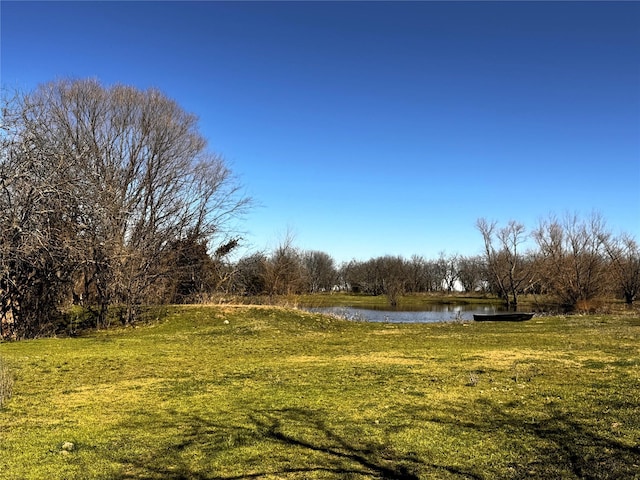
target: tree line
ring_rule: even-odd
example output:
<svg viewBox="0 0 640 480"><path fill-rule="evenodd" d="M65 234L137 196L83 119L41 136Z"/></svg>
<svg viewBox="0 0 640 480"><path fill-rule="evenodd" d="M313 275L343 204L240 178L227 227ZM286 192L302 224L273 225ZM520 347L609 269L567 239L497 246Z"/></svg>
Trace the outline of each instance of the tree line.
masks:
<svg viewBox="0 0 640 480"><path fill-rule="evenodd" d="M576 214L568 214L563 217L550 215L529 232L522 223L510 221L503 225L480 218L476 224L483 246L483 253L472 256L442 253L434 260L418 255L407 258L387 255L363 261L353 260L337 266L329 254L316 251L302 251L295 248L290 239L283 242L269 255L259 253L245 257L232 266L234 273L230 275L229 292L248 295L266 294L273 295L339 290L374 295L387 295L390 305L396 305L403 294L435 292L481 292L498 296L509 307L517 306L520 296L526 294L538 295L566 310L587 308L594 300L604 297L622 298L629 306L635 301L640 290L640 249L635 239L626 233L615 236L607 229L603 218L598 213L583 219Z"/></svg>
<svg viewBox="0 0 640 480"><path fill-rule="evenodd" d="M484 252L475 256L442 253L437 258L386 256L338 265L327 252L299 250L289 236L270 252L256 252L234 260L242 239L232 233L232 222L251 205L223 158L209 151L197 127L197 118L155 89L142 90L122 85L106 87L95 80L62 80L45 84L26 94L3 95L0 131L0 336L13 339L50 334L74 308L80 308L95 327L105 327L114 321L125 324L135 321L145 305L209 301L217 295L272 296L340 290L372 295L386 295L393 306L404 293L461 291L494 293L512 307L525 292L555 297L559 304L572 308L603 295L618 295L631 305L640 290L640 252L636 240L627 234L613 236L598 214L583 220L577 216L550 217L530 231L514 220L502 226L480 218L476 225Z"/></svg>

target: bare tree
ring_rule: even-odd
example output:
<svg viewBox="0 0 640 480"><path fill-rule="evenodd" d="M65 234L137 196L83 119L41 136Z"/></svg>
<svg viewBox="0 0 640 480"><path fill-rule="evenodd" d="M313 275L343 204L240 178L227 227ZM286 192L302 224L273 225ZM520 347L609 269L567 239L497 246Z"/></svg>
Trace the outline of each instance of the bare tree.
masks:
<svg viewBox="0 0 640 480"><path fill-rule="evenodd" d="M331 290L337 280L337 273L334 260L329 254L319 251L308 251L303 253L302 259L309 284L309 292L314 293Z"/></svg>
<svg viewBox="0 0 640 480"><path fill-rule="evenodd" d="M426 271L426 261L422 256L413 254L407 265L407 291L415 293L427 291L427 287L428 281Z"/></svg>
<svg viewBox="0 0 640 480"><path fill-rule="evenodd" d="M362 263L355 260L345 262L341 265L339 274L344 284L346 289L353 293L360 293L364 291L362 284L363 278L362 269Z"/></svg>
<svg viewBox="0 0 640 480"><path fill-rule="evenodd" d="M266 290L269 295L286 295L298 293L302 292L307 281L300 252L293 244L293 237L289 232L274 250L270 256L265 266L265 286Z"/></svg>
<svg viewBox="0 0 640 480"><path fill-rule="evenodd" d="M482 218L477 221L476 226L483 236L485 251L485 258L491 281L495 285L498 294L506 303L509 308L517 306L519 293L523 291L532 281L532 270L530 262L525 262L520 250L527 237L525 226L512 220L510 220L505 227L498 229L495 221L491 223Z"/></svg>
<svg viewBox="0 0 640 480"><path fill-rule="evenodd" d="M70 286L69 277L77 267L79 261L74 243L79 229L73 217L78 213L77 199L68 195L70 185L73 180L73 172L69 170L68 159L37 137L24 130L24 116L29 114L29 106L17 97L10 100L4 99L0 145L0 334L5 337L39 336L50 331L58 317L58 305Z"/></svg>
<svg viewBox="0 0 640 480"><path fill-rule="evenodd" d="M614 286L614 290L622 295L627 305L632 305L637 296L640 291L640 249L637 242L628 234L623 234L618 237L608 238L603 238L603 244L610 263L610 271L613 277Z"/></svg>
<svg viewBox="0 0 640 480"><path fill-rule="evenodd" d="M442 289L446 289L447 292L452 292L455 288L459 275L458 268L459 256L456 254L447 255L444 251L439 253L439 257L436 261L437 269L442 280Z"/></svg>
<svg viewBox="0 0 640 480"><path fill-rule="evenodd" d="M261 294L266 292L267 266L268 260L265 254L258 252L239 259L235 267L232 282L233 290L239 294L252 296Z"/></svg>
<svg viewBox="0 0 640 480"><path fill-rule="evenodd" d="M606 284L605 277L604 247L609 236L601 216L594 213L584 222L575 214L565 216L561 221L552 215L546 220L542 220L534 233L534 237L539 247L539 263L542 279L548 291L556 295L564 306L574 308L581 302L588 302L603 292Z"/></svg>
<svg viewBox="0 0 640 480"><path fill-rule="evenodd" d="M424 266L424 274L426 289L425 291L432 292L443 292L445 281L445 272L442 267L444 266L437 261L437 260L427 260Z"/></svg>
<svg viewBox="0 0 640 480"><path fill-rule="evenodd" d="M384 292L390 306L395 307L399 304L400 297L406 293L408 280L407 264L403 258L399 256L384 256L377 259L383 283Z"/></svg>
<svg viewBox="0 0 640 480"><path fill-rule="evenodd" d="M206 142L197 129L197 118L185 112L173 101L154 89L143 91L120 85L107 88L95 80L63 81L43 85L14 104L18 134L14 136L12 154L19 164L37 161L45 192L50 192L53 184L61 198L71 199L57 210L61 218L71 224L69 231L81 264L81 273L76 274L76 287L87 305L97 306L98 323L104 323L107 306L116 303L125 305L124 321L133 320L137 306L144 302L163 301L160 285L173 274L164 258L176 242L188 238L214 245L217 238L224 237L224 228L232 218L247 208L248 200L240 194L238 186L222 158L206 151ZM64 183L55 172L64 172ZM5 182L5 195L12 188Z"/></svg>
<svg viewBox="0 0 640 480"><path fill-rule="evenodd" d="M362 293L370 295L380 295L385 292L383 276L379 259L370 259L366 261L362 261L352 260L342 267L342 275L353 293Z"/></svg>
<svg viewBox="0 0 640 480"><path fill-rule="evenodd" d="M458 261L458 278L465 292L472 292L484 288L483 282L486 278L486 264L480 256L461 256Z"/></svg>
<svg viewBox="0 0 640 480"><path fill-rule="evenodd" d="M352 261L343 267L342 274L347 284L351 286L352 291L373 295L386 295L390 305L396 307L401 296L407 291L410 280L410 271L409 264L402 257L386 255L388 256L377 257L364 262Z"/></svg>

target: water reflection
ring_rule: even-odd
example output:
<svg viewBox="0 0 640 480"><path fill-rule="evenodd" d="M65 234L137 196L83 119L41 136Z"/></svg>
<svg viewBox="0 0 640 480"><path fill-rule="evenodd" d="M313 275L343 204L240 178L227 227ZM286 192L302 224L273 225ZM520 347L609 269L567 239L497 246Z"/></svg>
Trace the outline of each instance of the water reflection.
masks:
<svg viewBox="0 0 640 480"><path fill-rule="evenodd" d="M461 321L472 321L474 314L485 314L499 312L505 310L497 306L482 304L466 304L462 305L440 304L424 306L419 310L397 310L351 307L339 306L306 308L308 311L327 314L353 321L361 321L395 323L427 323Z"/></svg>

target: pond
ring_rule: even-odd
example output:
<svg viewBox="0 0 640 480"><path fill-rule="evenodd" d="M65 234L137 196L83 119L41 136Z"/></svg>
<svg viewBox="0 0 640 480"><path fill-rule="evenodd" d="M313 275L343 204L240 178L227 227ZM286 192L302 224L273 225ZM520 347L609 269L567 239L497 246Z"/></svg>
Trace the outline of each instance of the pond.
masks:
<svg viewBox="0 0 640 480"><path fill-rule="evenodd" d="M427 323L461 321L473 321L473 314L485 314L506 311L506 309L499 306L483 304L463 304L459 305L445 304L434 304L423 307L419 310L379 309L342 306L304 308L308 311L327 314L348 320L393 323Z"/></svg>

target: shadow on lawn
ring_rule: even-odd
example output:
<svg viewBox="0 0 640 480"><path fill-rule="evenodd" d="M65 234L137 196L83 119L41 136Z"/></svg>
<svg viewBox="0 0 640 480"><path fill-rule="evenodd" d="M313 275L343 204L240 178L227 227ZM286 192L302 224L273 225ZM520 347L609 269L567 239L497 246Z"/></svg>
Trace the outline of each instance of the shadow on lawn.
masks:
<svg viewBox="0 0 640 480"><path fill-rule="evenodd" d="M186 426L180 442L162 446L142 457L119 459L125 467L122 479L223 480L258 479L263 477L301 479L312 477L351 479L417 480L424 477L479 480L491 478L511 479L542 478L599 480L606 479L640 479L640 445L627 445L611 432L603 433L585 421L578 420L552 405L534 421L529 413L481 399L473 412L482 409L487 414L477 415L462 407L447 404L435 412L409 406L403 414L418 424L441 424L460 434L469 429L480 434L490 446L493 439L512 439L512 448L518 459L516 463L498 465L494 471L478 473L478 469L468 471L449 465L437 465L413 453L398 452L387 443L374 441L346 425L338 431L325 423L322 413L304 409L287 409L254 413L243 426L218 424L199 417L174 418L165 427L174 429L178 424ZM206 468L221 455L228 456L226 473ZM246 467L240 473L229 464L236 455ZM200 464L192 460L196 455L203 460Z"/></svg>
<svg viewBox="0 0 640 480"><path fill-rule="evenodd" d="M553 405L540 415L544 420L533 420L530 415L525 415L486 400L480 400L481 407L487 414L472 418L462 409L450 408L434 416L423 416L413 412L422 421L437 423L468 429L489 435L497 431L501 431L513 439L514 450L530 451L534 448L534 452L528 456L522 455L519 462L507 466L511 473L506 477L512 480L539 478L570 478L590 480L619 479L640 479L640 444L629 445L615 438L611 432L604 434L586 421L580 421ZM637 406L628 406L637 410Z"/></svg>
<svg viewBox="0 0 640 480"><path fill-rule="evenodd" d="M128 473L119 478L154 479L230 480L255 479L271 476L278 478L309 478L308 475L318 474L324 478L370 478L390 480L419 480L419 473L440 471L448 477L480 480L484 477L452 467L425 463L414 454L399 453L389 446L363 438L348 440L326 425L316 412L303 409L283 409L250 416L251 425L238 427L216 424L201 418L188 418L190 430L186 432L182 441L151 454L144 459L138 458L120 459ZM267 446L259 455L246 473L225 475L210 471L204 472L185 462L182 454L188 449L194 448L210 458L232 449L245 447L265 441L273 443L272 447ZM268 457L270 448L279 458L268 458L269 467L260 465L260 458Z"/></svg>

